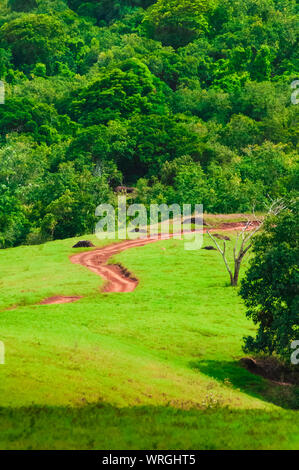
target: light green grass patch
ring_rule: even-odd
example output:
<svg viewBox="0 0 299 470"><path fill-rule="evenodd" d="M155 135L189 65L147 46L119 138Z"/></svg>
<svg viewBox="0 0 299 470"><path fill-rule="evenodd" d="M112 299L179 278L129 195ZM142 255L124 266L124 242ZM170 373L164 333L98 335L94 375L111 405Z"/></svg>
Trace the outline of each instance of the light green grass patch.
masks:
<svg viewBox="0 0 299 470"><path fill-rule="evenodd" d="M140 281L134 293L100 293L102 279L81 266L72 264L68 259L71 254L78 251L71 248L75 241L70 239L32 247L21 247L0 252L1 278L0 338L6 345L6 364L0 367L0 448L165 448L298 448L298 412L293 410L295 401L293 390L273 384L242 369L238 362L242 355L242 337L254 331L254 325L245 317L245 310L236 290L228 286L228 277L217 251L185 251L183 241L175 240L162 241L142 247L129 249L112 259L127 267ZM57 295L83 295L83 299L71 304L57 305L37 305L44 298ZM94 236L88 236L96 245L101 244ZM205 235L205 244L211 243Z"/></svg>

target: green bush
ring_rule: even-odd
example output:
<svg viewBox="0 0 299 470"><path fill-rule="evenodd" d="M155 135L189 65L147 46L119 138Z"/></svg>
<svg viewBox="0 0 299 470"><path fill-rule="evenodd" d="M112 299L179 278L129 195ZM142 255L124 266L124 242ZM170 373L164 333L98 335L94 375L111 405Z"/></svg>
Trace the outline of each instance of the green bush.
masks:
<svg viewBox="0 0 299 470"><path fill-rule="evenodd" d="M248 336L245 340L244 350L249 352L275 354L290 364L291 348L291 342L299 339L299 272L298 268L299 254L298 232L299 228L299 207L298 200L291 210L284 211L279 216L268 221L263 232L255 238L253 248L254 257L244 279L242 280L240 294L244 300L247 308L247 316L252 318L258 329L256 337Z"/></svg>

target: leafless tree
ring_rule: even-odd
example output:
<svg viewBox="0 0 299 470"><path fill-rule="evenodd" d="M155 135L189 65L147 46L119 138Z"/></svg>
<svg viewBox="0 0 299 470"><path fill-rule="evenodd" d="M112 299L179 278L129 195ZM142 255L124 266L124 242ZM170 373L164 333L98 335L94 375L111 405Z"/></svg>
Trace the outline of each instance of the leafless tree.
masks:
<svg viewBox="0 0 299 470"><path fill-rule="evenodd" d="M252 241L253 237L262 227L269 216L275 216L288 207L286 205L282 199L272 201L267 205L267 212L265 216L258 218L255 214L255 212L253 208L253 219L247 221L241 231L237 233L236 240L233 249L233 268L230 267L230 264L227 259L226 250L227 245L225 239L223 242L223 249L220 245L214 236L208 231L207 232L214 243L217 249L222 256L225 265L230 277L231 286L237 286L238 282L241 264L245 256L252 246ZM239 241L241 241L240 247L239 245Z"/></svg>

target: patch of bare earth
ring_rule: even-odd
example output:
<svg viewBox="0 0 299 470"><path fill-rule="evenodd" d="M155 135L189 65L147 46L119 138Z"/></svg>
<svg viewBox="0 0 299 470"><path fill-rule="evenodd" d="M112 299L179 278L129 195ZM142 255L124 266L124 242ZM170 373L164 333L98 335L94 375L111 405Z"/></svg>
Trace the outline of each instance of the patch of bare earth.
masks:
<svg viewBox="0 0 299 470"><path fill-rule="evenodd" d="M138 280L125 268L119 264L108 264L108 260L113 256L127 249L142 246L159 241L173 238L173 234L160 234L159 236L152 237L140 238L133 240L127 240L123 242L117 242L101 248L98 248L76 254L70 257L72 263L83 265L91 271L101 276L106 282L102 290L104 292L124 293L134 291L138 284ZM60 295L45 299L40 303L41 305L60 304L75 302L83 297L77 296L60 296ZM211 228L210 231L221 230L231 231L243 229L245 222L223 223L216 229Z"/></svg>
<svg viewBox="0 0 299 470"><path fill-rule="evenodd" d="M174 234L161 234L154 237L139 238L134 240L127 240L123 242L117 242L107 246L90 250L89 251L76 254L70 257L71 262L82 265L103 278L106 282L102 290L104 292L118 292L122 293L134 291L138 284L138 280L125 268L119 264L108 264L109 258L127 249L146 245L150 243L173 238ZM66 296L58 295L41 300L40 305L63 304L79 301L83 296ZM231 231L236 230L242 230L246 224L245 222L227 222L220 225L216 228L208 228L211 232L219 230ZM92 246L92 243L88 241L82 241L76 246ZM253 222L249 230L253 228L257 222ZM202 231L207 232L206 227ZM15 308L18 306L9 308Z"/></svg>
<svg viewBox="0 0 299 470"><path fill-rule="evenodd" d="M123 293L127 292L131 292L138 286L138 280L125 268L118 264L108 264L108 260L113 256L127 249L142 246L162 240L165 240L173 238L174 234L160 234L159 236L142 238L116 243L100 248L76 254L70 257L71 263L79 264L84 266L93 272L101 276L106 282L102 292L119 292ZM223 223L216 229L211 228L210 231L219 230L233 231L234 230L242 230L246 224L241 222L234 222L232 223ZM253 224L249 229L253 228ZM204 233L207 229L203 229Z"/></svg>
<svg viewBox="0 0 299 470"><path fill-rule="evenodd" d="M296 371L292 368L288 368L283 364L273 357L257 358L251 358L247 357L241 359L240 363L244 367L249 371L255 374L263 377L270 380L274 383L278 385L290 386L295 385L299 385L299 377L298 370Z"/></svg>
<svg viewBox="0 0 299 470"><path fill-rule="evenodd" d="M74 302L82 298L81 296L55 296L47 298L40 302L40 305L60 304L62 304Z"/></svg>

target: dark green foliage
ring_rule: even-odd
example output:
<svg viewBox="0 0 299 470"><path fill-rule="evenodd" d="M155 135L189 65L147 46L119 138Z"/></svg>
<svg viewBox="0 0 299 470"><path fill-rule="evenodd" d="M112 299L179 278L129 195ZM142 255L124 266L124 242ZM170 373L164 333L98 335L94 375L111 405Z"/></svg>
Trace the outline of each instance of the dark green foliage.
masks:
<svg viewBox="0 0 299 470"><path fill-rule="evenodd" d="M136 114L148 114L151 112L161 112L166 111L164 103L165 100L162 83L153 75L143 63L136 59L131 59L120 65L121 67L104 74L87 88L78 93L76 97L72 102L70 106L70 113L80 123L87 125L99 124L122 118L128 118Z"/></svg>
<svg viewBox="0 0 299 470"><path fill-rule="evenodd" d="M65 32L62 22L50 15L27 14L17 18L3 25L0 31L0 39L3 45L8 47L12 50L13 61L16 67L28 65L38 62L44 63L49 67L49 71L53 68L53 64L58 58L63 56L66 50L65 39Z"/></svg>
<svg viewBox="0 0 299 470"><path fill-rule="evenodd" d="M4 185L0 185L0 195L1 199L0 212L0 248L7 248L24 242L25 238L29 231L30 224L25 215L21 204L16 196Z"/></svg>
<svg viewBox="0 0 299 470"><path fill-rule="evenodd" d="M214 2L205 0L159 0L148 10L144 21L146 28L153 37L162 41L163 44L170 45L176 48L187 44L201 35L205 31L209 29L206 14L213 9Z"/></svg>
<svg viewBox="0 0 299 470"><path fill-rule="evenodd" d="M258 331L255 338L250 336L246 338L245 351L258 353L263 352L269 354L275 353L289 364L292 351L291 342L298 339L299 331L299 273L298 269L299 255L298 233L299 227L299 207L298 202L291 209L282 213L276 218L267 222L264 232L255 238L253 250L254 257L242 283L240 293L243 298L248 309L247 314L258 326Z"/></svg>
<svg viewBox="0 0 299 470"><path fill-rule="evenodd" d="M133 8L138 7L147 8L150 4L154 3L154 0L91 0L87 1L73 0L68 0L68 5L73 9L80 15L88 17L95 18L98 24L104 23L109 23L117 18L122 16Z"/></svg>
<svg viewBox="0 0 299 470"><path fill-rule="evenodd" d="M8 5L13 11L22 12L26 12L31 10L37 7L37 1L35 0L8 0Z"/></svg>
<svg viewBox="0 0 299 470"><path fill-rule="evenodd" d="M298 78L299 63L297 37L298 14L295 0L281 3L275 0L221 0L214 2L203 0L91 0L84 2L77 0L10 0L6 6L0 6L0 79L5 81L5 104L0 104L0 182L6 207L0 231L4 246L59 237L78 235L94 230L94 208L101 202L115 202L113 189L119 185L137 185L136 199L147 204L154 202L204 203L204 210L214 212L237 212L263 209L268 195L274 198L298 193L298 107L291 104L291 82ZM13 170L20 177L12 177Z"/></svg>

